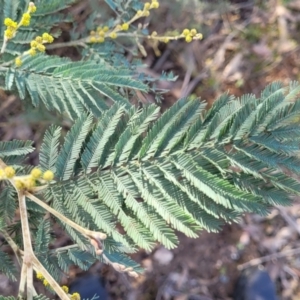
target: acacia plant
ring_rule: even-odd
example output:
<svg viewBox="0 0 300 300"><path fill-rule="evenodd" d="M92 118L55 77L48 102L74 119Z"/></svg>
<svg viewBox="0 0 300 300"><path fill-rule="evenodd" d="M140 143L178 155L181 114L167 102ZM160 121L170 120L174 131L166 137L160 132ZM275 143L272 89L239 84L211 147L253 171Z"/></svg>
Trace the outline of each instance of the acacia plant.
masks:
<svg viewBox="0 0 300 300"><path fill-rule="evenodd" d="M202 38L195 30L184 29L171 37L148 32L146 27L139 24L139 19L147 17L160 4L155 0L144 3L137 0L105 0L117 17L109 19L100 10L89 17L84 30L79 31L67 9L75 0L39 0L34 3L24 0L0 0L0 39L1 44L0 69L0 87L6 91L17 94L25 109L46 110L73 124L69 129L53 124L46 130L40 149L34 149L32 141L16 140L0 142L0 232L5 242L0 246L11 247L20 266L15 266L11 256L0 249L0 270L14 281L20 269L18 299L45 299L44 295L37 295L34 285L35 275L52 292L62 299L81 299L79 294L68 294L68 288L59 284L61 278L74 264L86 270L97 260L110 265L116 270L135 277L143 270L128 256L139 248L150 250L159 242L169 249L176 247L178 240L175 232L179 231L194 239L204 230L217 231L224 222L236 222L244 212L267 214L270 206L291 204L293 197L300 194L300 183L286 174L300 173L299 146L300 127L299 123L300 103L297 99L300 89L296 82L285 88L279 83L270 84L259 96L249 95L238 98L224 94L207 111L205 102L198 99L181 99L163 114L158 103L134 106L142 93L155 93L158 102L162 92L155 87L155 81L173 77L165 74L158 80L141 73L139 60L128 61L121 45L126 42L126 48L146 54L142 44L144 38L156 43L182 38L188 42ZM56 222L73 241L70 245L60 248L48 247L55 239L51 229ZM76 47L82 58L74 63L68 58L47 54L45 50L69 46ZM58 24L71 21L73 28L70 32L71 42L54 42L60 35ZM38 152L39 162L37 166L30 165L26 159L34 151Z"/></svg>

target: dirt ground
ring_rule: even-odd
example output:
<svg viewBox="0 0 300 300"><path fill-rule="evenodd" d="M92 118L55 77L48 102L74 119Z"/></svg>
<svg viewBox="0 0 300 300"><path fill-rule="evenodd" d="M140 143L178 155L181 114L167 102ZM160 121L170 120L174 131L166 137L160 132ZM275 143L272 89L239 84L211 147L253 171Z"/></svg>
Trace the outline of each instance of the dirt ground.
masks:
<svg viewBox="0 0 300 300"><path fill-rule="evenodd" d="M222 92L228 92L238 96L247 93L259 94L266 84L278 80L286 84L291 80L300 80L300 1L286 1L284 7L280 0L244 1L224 1L225 5L220 5L221 1L203 1L205 5L201 6L196 0L176 1L176 5L170 5L170 1L161 0L160 12L150 19L150 29L162 33L174 28L195 28L203 33L205 39L189 44L177 41L160 45L161 56L156 57L149 41L143 42L148 54L144 61L148 66L143 71L157 77L163 71L173 71L179 78L174 82L162 82L159 87L169 90L162 104L165 110L180 97L190 95L197 96L207 100L210 105ZM299 279L300 275L300 202L296 201L295 206L286 208L279 207L271 211L269 216L245 215L238 224L225 225L221 233L212 233L202 232L198 239L190 239L180 235L180 246L170 252L158 245L152 253L141 251L132 256L145 268L145 273L137 279L133 280L104 266L96 265L90 271L100 273L105 279L112 300L231 300L236 281L243 269L253 266L266 268L276 285L278 296L283 300L293 300L300 299ZM32 115L25 114L17 98L0 91L0 134L2 140L19 139L40 139L45 128L52 121L48 115L43 116L45 122L33 121ZM77 12L81 8L84 12L78 21L83 21L90 11L81 4L73 9ZM67 49L58 55L67 55L76 58L76 49ZM77 270L72 270L70 280L77 274ZM149 95L145 98L152 103L153 98ZM69 27L65 25L61 28L66 31ZM36 162L36 158L32 156L32 162ZM67 35L63 35L63 39L67 39Z"/></svg>

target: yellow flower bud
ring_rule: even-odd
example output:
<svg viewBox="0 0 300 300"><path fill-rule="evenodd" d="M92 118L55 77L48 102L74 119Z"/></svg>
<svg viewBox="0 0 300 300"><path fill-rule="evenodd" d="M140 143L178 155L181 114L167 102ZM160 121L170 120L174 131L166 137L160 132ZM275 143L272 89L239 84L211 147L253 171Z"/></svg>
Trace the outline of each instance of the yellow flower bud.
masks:
<svg viewBox="0 0 300 300"><path fill-rule="evenodd" d="M41 52L45 52L46 48L43 44L38 44L36 48Z"/></svg>
<svg viewBox="0 0 300 300"><path fill-rule="evenodd" d="M167 43L171 40L167 37L165 37L163 40L164 43Z"/></svg>
<svg viewBox="0 0 300 300"><path fill-rule="evenodd" d="M22 17L24 20L30 20L31 18L30 14L28 13L24 13Z"/></svg>
<svg viewBox="0 0 300 300"><path fill-rule="evenodd" d="M15 180L15 182L14 183L17 190L22 190L24 187L24 183L20 180Z"/></svg>
<svg viewBox="0 0 300 300"><path fill-rule="evenodd" d="M49 282L45 279L43 281L43 285L46 287L50 287L50 286Z"/></svg>
<svg viewBox="0 0 300 300"><path fill-rule="evenodd" d="M40 280L43 280L44 278L43 274L41 272L37 272L36 274L36 278Z"/></svg>
<svg viewBox="0 0 300 300"><path fill-rule="evenodd" d="M51 35L47 33L43 33L42 38L43 42L50 43L52 43L54 39Z"/></svg>
<svg viewBox="0 0 300 300"><path fill-rule="evenodd" d="M127 31L129 28L129 24L128 23L124 23L121 25L121 29L125 31Z"/></svg>
<svg viewBox="0 0 300 300"><path fill-rule="evenodd" d="M182 33L184 36L188 36L190 34L190 30L188 29L184 29Z"/></svg>
<svg viewBox="0 0 300 300"><path fill-rule="evenodd" d="M14 36L15 32L16 31L11 29L11 28L9 28L5 30L4 35L6 39L12 39Z"/></svg>
<svg viewBox="0 0 300 300"><path fill-rule="evenodd" d="M113 32L109 35L111 39L116 39L117 37L117 33Z"/></svg>
<svg viewBox="0 0 300 300"><path fill-rule="evenodd" d="M29 13L24 13L20 22L21 25L24 26L28 26L30 25L30 21L31 17Z"/></svg>
<svg viewBox="0 0 300 300"><path fill-rule="evenodd" d="M22 61L20 57L17 57L15 60L15 64L18 68L19 67L22 65Z"/></svg>
<svg viewBox="0 0 300 300"><path fill-rule="evenodd" d="M105 38L100 36L96 39L97 44L98 43L103 43L105 40Z"/></svg>
<svg viewBox="0 0 300 300"><path fill-rule="evenodd" d="M37 179L41 177L42 173L42 172L39 168L35 168L31 171L30 175L31 173L32 178Z"/></svg>
<svg viewBox="0 0 300 300"><path fill-rule="evenodd" d="M91 36L90 39L90 43L96 43L96 41L97 41L95 36Z"/></svg>
<svg viewBox="0 0 300 300"><path fill-rule="evenodd" d="M105 33L104 30L102 30L98 32L98 35L102 37L105 37Z"/></svg>
<svg viewBox="0 0 300 300"><path fill-rule="evenodd" d="M192 35L190 36L195 36L197 34L197 30L195 29L191 29L190 34Z"/></svg>
<svg viewBox="0 0 300 300"><path fill-rule="evenodd" d="M13 167L9 166L7 166L6 168L5 166L4 172L7 178L13 178L15 175L15 169Z"/></svg>
<svg viewBox="0 0 300 300"><path fill-rule="evenodd" d="M108 26L104 26L103 29L104 33L105 32L109 31L109 27Z"/></svg>
<svg viewBox="0 0 300 300"><path fill-rule="evenodd" d="M136 14L138 16L142 16L143 15L143 11L142 10L138 10Z"/></svg>
<svg viewBox="0 0 300 300"><path fill-rule="evenodd" d="M148 11L144 11L143 15L145 16L149 16L150 14L150 12Z"/></svg>
<svg viewBox="0 0 300 300"><path fill-rule="evenodd" d="M80 299L80 294L78 293L73 293L70 297L71 300L80 300L81 298Z"/></svg>
<svg viewBox="0 0 300 300"><path fill-rule="evenodd" d="M11 19L9 18L5 18L4 23L4 25L8 26L6 27L11 27L13 29L17 29L17 22L15 22Z"/></svg>
<svg viewBox="0 0 300 300"><path fill-rule="evenodd" d="M34 3L32 2L29 3L29 9L28 7L29 12L34 13L36 10L37 9Z"/></svg>
<svg viewBox="0 0 300 300"><path fill-rule="evenodd" d="M31 48L28 52L31 56L35 56L36 54L36 49L35 48Z"/></svg>
<svg viewBox="0 0 300 300"><path fill-rule="evenodd" d="M157 1L153 1L150 6L150 9L155 9L159 8L159 2Z"/></svg>
<svg viewBox="0 0 300 300"><path fill-rule="evenodd" d="M68 286L64 286L66 285L62 286L63 291L66 293L70 292L69 291L69 290Z"/></svg>
<svg viewBox="0 0 300 300"><path fill-rule="evenodd" d="M30 44L31 48L36 48L38 44L37 41L33 40L33 42L32 40Z"/></svg>
<svg viewBox="0 0 300 300"><path fill-rule="evenodd" d="M42 43L43 40L41 36L37 36L35 39L36 42L38 43Z"/></svg>
<svg viewBox="0 0 300 300"><path fill-rule="evenodd" d="M144 5L144 10L149 10L151 5L149 2L146 2Z"/></svg>
<svg viewBox="0 0 300 300"><path fill-rule="evenodd" d="M36 186L36 182L34 178L28 178L25 182L25 184L24 182L25 186L27 189L31 189Z"/></svg>
<svg viewBox="0 0 300 300"><path fill-rule="evenodd" d="M189 35L187 36L186 36L185 40L188 44L189 43L193 40L193 37L190 35Z"/></svg>
<svg viewBox="0 0 300 300"><path fill-rule="evenodd" d="M54 173L50 170L46 170L48 171L45 171L43 175L43 179L47 181L52 181L54 177Z"/></svg>

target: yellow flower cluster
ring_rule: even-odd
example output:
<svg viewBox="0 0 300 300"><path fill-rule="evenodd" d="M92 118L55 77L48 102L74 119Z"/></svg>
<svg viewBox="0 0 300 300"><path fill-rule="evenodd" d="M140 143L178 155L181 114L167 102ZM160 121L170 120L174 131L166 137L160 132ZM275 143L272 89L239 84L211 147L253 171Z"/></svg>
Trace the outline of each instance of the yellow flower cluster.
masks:
<svg viewBox="0 0 300 300"><path fill-rule="evenodd" d="M37 36L34 41L33 39L30 43L30 50L27 51L23 54L28 54L32 56L36 55L37 53L37 51L44 52L45 52L46 48L44 45L44 44L51 43L54 41L54 37L47 33L43 33L43 35L41 36ZM18 67L22 65L22 62L21 57L17 57L15 60L15 65Z"/></svg>
<svg viewBox="0 0 300 300"><path fill-rule="evenodd" d="M44 277L42 273L41 272L37 272L36 277L37 279L42 280L44 279Z"/></svg>
<svg viewBox="0 0 300 300"><path fill-rule="evenodd" d="M68 294L69 290L68 286L63 285L63 286L61 287L66 294L67 292Z"/></svg>
<svg viewBox="0 0 300 300"><path fill-rule="evenodd" d="M127 31L129 28L130 24L128 23L124 23L121 25L117 25L111 32L107 32L109 31L109 28L106 26L97 28L97 31L91 31L90 33L89 42L92 43L102 43L105 41L105 37L109 37L112 39L116 39L118 35L117 36L117 32L122 31Z"/></svg>
<svg viewBox="0 0 300 300"><path fill-rule="evenodd" d="M51 288L51 287L48 281L46 280L41 272L37 272L36 274L36 278L43 282L43 285L46 287ZM70 292L69 291L69 290L68 286L63 285L62 287L61 285L62 290L66 293ZM74 293L79 295L79 298L80 300L80 295L77 293ZM78 298L74 298L74 299L78 299Z"/></svg>
<svg viewBox="0 0 300 300"><path fill-rule="evenodd" d="M36 7L33 2L30 2L28 8L27 12L23 14L19 24L11 19L9 18L5 18L4 23L5 26L7 27L4 33L6 40L12 39L15 35L18 28L22 26L29 26L30 24L31 16L30 14L35 12L36 11Z"/></svg>
<svg viewBox="0 0 300 300"><path fill-rule="evenodd" d="M43 173L40 169L36 168L35 168L31 171L29 175L21 176L16 176L15 178L15 170L12 166L8 166L3 169L0 169L0 180L13 179L15 187L19 190L24 189L30 190L36 186L38 180L39 181L44 181L49 182L53 180L54 178L54 174L52 171L48 170Z"/></svg>
<svg viewBox="0 0 300 300"><path fill-rule="evenodd" d="M91 43L102 43L104 42L106 37L110 37L112 39L116 39L118 36L118 32L122 31L126 31L129 30L130 24L141 17L147 16L151 15L150 14L149 10L159 8L159 2L156 0L151 0L151 4L150 2L145 2L143 10L139 10L133 18L127 22L118 25L110 31L108 27L106 26L102 28L100 26L96 31L92 31L90 32L89 41ZM164 41L167 42L169 41Z"/></svg>
<svg viewBox="0 0 300 300"><path fill-rule="evenodd" d="M156 0L152 0L152 2L151 3L147 2L144 5L144 9L142 10L138 10L136 14L137 18L138 17L146 16L146 17L150 15L150 14L149 10L154 9L160 8L159 7L159 2Z"/></svg>
<svg viewBox="0 0 300 300"><path fill-rule="evenodd" d="M182 33L182 37L183 36L185 37L185 41L188 43L189 43L195 39L202 39L203 37L204 36L200 33L199 32L198 34L196 29L190 29L192 30L186 29L184 29Z"/></svg>
<svg viewBox="0 0 300 300"><path fill-rule="evenodd" d="M104 28L98 26L97 31L91 31L90 34L90 42L93 43L103 43L105 40L106 33L109 31L109 27L107 26L102 27Z"/></svg>
<svg viewBox="0 0 300 300"><path fill-rule="evenodd" d="M0 180L6 179L10 179L14 177L15 175L15 169L12 167L10 166L5 167L4 169L0 169Z"/></svg>
<svg viewBox="0 0 300 300"><path fill-rule="evenodd" d="M29 3L28 12L30 13L34 13L36 11L36 7L34 3L32 2Z"/></svg>
<svg viewBox="0 0 300 300"><path fill-rule="evenodd" d="M49 282L45 279L43 281L43 285L46 287L50 287L50 286Z"/></svg>
<svg viewBox="0 0 300 300"><path fill-rule="evenodd" d="M7 27L4 33L5 38L8 40L13 38L14 37L17 30L18 26L17 22L16 22L9 18L5 18L4 23L5 26Z"/></svg>
<svg viewBox="0 0 300 300"><path fill-rule="evenodd" d="M33 39L30 44L31 47L28 53L32 56L36 55L37 51L37 50L41 52L45 52L46 48L46 47L43 45L47 43L51 43L55 40L54 39L51 35L47 33L43 33L43 35L41 36L37 36L34 41Z"/></svg>
<svg viewBox="0 0 300 300"><path fill-rule="evenodd" d="M73 293L70 297L71 300L80 300L81 298L79 293Z"/></svg>
<svg viewBox="0 0 300 300"><path fill-rule="evenodd" d="M29 26L30 24L31 17L30 13L26 12L28 13L24 13L21 19L20 24L22 26Z"/></svg>

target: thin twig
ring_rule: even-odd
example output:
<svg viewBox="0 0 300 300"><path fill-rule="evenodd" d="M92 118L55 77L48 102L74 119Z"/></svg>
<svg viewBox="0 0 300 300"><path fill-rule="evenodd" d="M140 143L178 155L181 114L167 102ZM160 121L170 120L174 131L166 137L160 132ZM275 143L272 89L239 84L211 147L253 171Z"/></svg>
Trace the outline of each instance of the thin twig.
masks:
<svg viewBox="0 0 300 300"><path fill-rule="evenodd" d="M22 265L22 258L23 252L13 240L10 236L8 232L2 229L1 231L0 231L7 242L13 251L17 259L20 266Z"/></svg>
<svg viewBox="0 0 300 300"><path fill-rule="evenodd" d="M238 266L239 271L240 270L243 270L250 267L260 265L260 264L268 261L275 260L281 258L288 258L288 256L290 256L300 254L300 248L295 248L297 249L293 249L275 253L258 258L253 259L245 263Z"/></svg>
<svg viewBox="0 0 300 300"><path fill-rule="evenodd" d="M24 194L20 191L18 191L18 195L20 212L20 216L22 227L23 246L24 248L24 255L22 267L21 280L22 284L26 284L26 276L28 279L28 275L33 272L31 263L33 250L32 247L31 237L29 225L28 221L28 217L26 203L26 199ZM28 300L32 300L33 298L31 287L29 288L28 283L27 285L27 298ZM23 297L23 292L24 287L20 285L19 295L22 294ZM32 278L32 273L31 276Z"/></svg>

